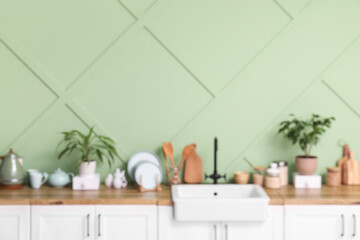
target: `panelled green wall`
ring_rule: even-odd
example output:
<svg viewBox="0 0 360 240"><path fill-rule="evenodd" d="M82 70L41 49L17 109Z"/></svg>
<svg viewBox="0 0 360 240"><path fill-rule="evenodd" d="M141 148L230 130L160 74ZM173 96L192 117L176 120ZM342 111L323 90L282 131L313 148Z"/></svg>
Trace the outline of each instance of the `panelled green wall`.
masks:
<svg viewBox="0 0 360 240"><path fill-rule="evenodd" d="M25 157L25 168L36 168L48 172L60 167L68 171L76 170L76 155L60 161L56 159L56 147L61 137L59 132L76 128L82 130L94 125L98 133L109 135L115 139L121 156L126 160L138 150L149 150L160 153L163 141L173 142L178 162L183 147L193 142L198 143L198 153L203 159L205 172L212 171L213 136L219 137L219 172L231 176L234 171L251 169L240 159L245 156L256 165L266 165L275 160L288 160L293 166L294 156L300 152L276 134L278 125L290 112L307 118L312 112L338 118L331 130L326 133L313 153L319 156L319 173L324 174L326 166L334 165L341 154L339 140L348 142L351 148L360 154L360 2L356 0L120 0L65 0L59 1L37 0L1 0L0 5L0 104L1 108L0 149L4 154L10 146ZM98 168L103 177L110 171L106 165Z"/></svg>

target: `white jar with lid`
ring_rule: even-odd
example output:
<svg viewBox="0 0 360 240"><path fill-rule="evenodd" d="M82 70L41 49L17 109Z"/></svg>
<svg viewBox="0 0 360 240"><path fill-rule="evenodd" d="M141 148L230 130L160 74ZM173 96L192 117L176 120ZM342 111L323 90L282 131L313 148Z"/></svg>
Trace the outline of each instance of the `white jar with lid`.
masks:
<svg viewBox="0 0 360 240"><path fill-rule="evenodd" d="M270 166L271 167L267 169L267 175L271 177L275 177L279 176L280 172L277 166L277 163L271 163Z"/></svg>
<svg viewBox="0 0 360 240"><path fill-rule="evenodd" d="M276 189L280 188L281 184L280 183L280 179L279 174L280 176L280 171L279 171L277 163L271 163L270 166L271 167L267 169L267 175L265 179L265 187L269 188Z"/></svg>

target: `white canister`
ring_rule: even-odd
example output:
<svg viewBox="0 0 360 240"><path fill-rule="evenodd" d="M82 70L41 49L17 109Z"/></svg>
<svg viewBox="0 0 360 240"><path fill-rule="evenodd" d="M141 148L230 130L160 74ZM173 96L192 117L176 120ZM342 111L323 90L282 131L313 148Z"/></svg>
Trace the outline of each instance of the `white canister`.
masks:
<svg viewBox="0 0 360 240"><path fill-rule="evenodd" d="M280 173L279 174L281 187L282 186L288 185L288 169L287 162L283 161L280 161L279 164L278 168Z"/></svg>

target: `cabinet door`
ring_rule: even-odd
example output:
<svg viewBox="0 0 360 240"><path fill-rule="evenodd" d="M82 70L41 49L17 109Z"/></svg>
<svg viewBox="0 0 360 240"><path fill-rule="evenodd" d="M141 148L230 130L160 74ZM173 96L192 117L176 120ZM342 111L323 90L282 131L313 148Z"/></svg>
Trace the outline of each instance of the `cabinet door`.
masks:
<svg viewBox="0 0 360 240"><path fill-rule="evenodd" d="M0 207L0 239L13 240L30 240L30 223L29 225L30 219L30 206L5 205Z"/></svg>
<svg viewBox="0 0 360 240"><path fill-rule="evenodd" d="M98 240L135 240L157 240L157 206L153 205L103 205L99 206L96 206L96 236Z"/></svg>
<svg viewBox="0 0 360 240"><path fill-rule="evenodd" d="M327 240L348 239L347 208L346 206L305 206L296 205L292 206L285 206L285 240L314 240L325 239Z"/></svg>
<svg viewBox="0 0 360 240"><path fill-rule="evenodd" d="M181 222L174 220L173 213L173 207L167 206L158 206L159 224L158 229L159 233L159 240L205 240L220 240L220 227L218 224L214 224L198 222Z"/></svg>
<svg viewBox="0 0 360 240"><path fill-rule="evenodd" d="M95 239L94 228L94 214L95 209L93 206L79 205L74 205L70 206L32 206L32 239L37 240L77 240L90 240Z"/></svg>
<svg viewBox="0 0 360 240"><path fill-rule="evenodd" d="M283 206L269 206L269 217L265 221L259 222L244 222L222 223L222 235L224 240L240 240L245 239L258 240L262 240L266 239L271 240L283 240Z"/></svg>

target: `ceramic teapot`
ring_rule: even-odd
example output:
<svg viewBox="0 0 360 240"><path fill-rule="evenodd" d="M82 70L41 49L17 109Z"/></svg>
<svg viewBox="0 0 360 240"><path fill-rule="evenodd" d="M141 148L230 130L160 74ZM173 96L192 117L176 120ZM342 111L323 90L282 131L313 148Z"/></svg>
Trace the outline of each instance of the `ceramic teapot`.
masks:
<svg viewBox="0 0 360 240"><path fill-rule="evenodd" d="M23 168L19 161L19 156L18 156L14 153L12 149L11 148L8 154L4 156L0 156L0 159L2 159L0 167L0 184L4 186L8 186L14 188L21 188L23 185L25 175L24 172Z"/></svg>
<svg viewBox="0 0 360 240"><path fill-rule="evenodd" d="M59 168L53 172L49 177L48 182L51 186L56 187L63 187L71 182L70 175L73 179L74 175L73 173L67 173L63 171Z"/></svg>

